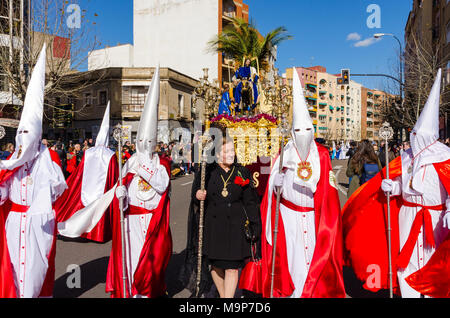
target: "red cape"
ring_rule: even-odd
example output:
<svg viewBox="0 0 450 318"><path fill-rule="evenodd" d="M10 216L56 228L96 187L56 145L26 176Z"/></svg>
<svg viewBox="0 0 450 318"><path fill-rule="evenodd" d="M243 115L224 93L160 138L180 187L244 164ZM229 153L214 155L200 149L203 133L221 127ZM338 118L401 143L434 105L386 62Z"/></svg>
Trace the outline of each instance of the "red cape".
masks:
<svg viewBox="0 0 450 318"><path fill-rule="evenodd" d="M381 172L357 189L346 203L342 211L343 215L344 243L345 248L346 264L352 267L358 279L364 282L364 288L373 292L389 288L389 276L387 226L387 197L381 189L381 183L386 175L386 167ZM397 263L400 250L398 215L403 202L402 196L395 196L390 200L391 214L391 249L393 277L393 288L395 293L399 294L397 275ZM433 164L448 193L450 189L449 175L442 172L450 170L450 161ZM402 174L402 167L401 158L399 157L389 163L389 178L394 179ZM368 281L373 273L373 265L379 266L381 279L379 286L372 286L374 282Z"/></svg>
<svg viewBox="0 0 450 318"><path fill-rule="evenodd" d="M57 152L49 148L48 147L50 154L51 158L54 162L58 164L60 168L62 168L62 164L61 163L60 158Z"/></svg>
<svg viewBox="0 0 450 318"><path fill-rule="evenodd" d="M301 298L346 297L343 278L343 249L339 199L337 189L330 185L330 172L332 168L329 154L326 148L317 144L320 158L321 174L314 197L314 205L316 236L316 244L313 257L308 275L303 290ZM286 241L283 221L280 213L277 243L274 289L274 297L289 297L294 291L295 287L289 272L286 248ZM262 240L261 244L262 252L262 273L263 297L270 297L272 246L268 244L265 235L268 205L269 190L267 187L261 206L262 228ZM274 229L276 205L276 199L273 195L271 209L272 233ZM245 281L249 277L240 277Z"/></svg>
<svg viewBox="0 0 450 318"><path fill-rule="evenodd" d="M13 271L8 248L7 243L5 227L7 218L11 209L10 203L9 199L6 203L0 206L0 283L0 298L16 298L17 296L13 275ZM55 233L52 247L48 256L49 267L42 287L40 296L45 297L50 297L53 293L55 269L56 238L57 230L55 221ZM13 170L0 170L0 185L7 181L10 177L11 178L20 167L18 167ZM51 159L60 166L60 161L54 161L56 160L50 151Z"/></svg>
<svg viewBox="0 0 450 318"><path fill-rule="evenodd" d="M166 290L165 277L165 272L172 254L172 239L169 225L170 213L170 200L169 196L170 188L170 183L169 186L162 196L160 202L151 219L144 244L140 255L139 262L135 271L133 284L131 288L132 295L129 295L129 282L127 282L127 297L133 296L138 294L152 298L163 296ZM110 292L112 298L123 298L122 259L121 233L119 202L116 196L113 201L113 213L112 218L113 228L112 249L107 273L106 286L106 292ZM160 162L165 168L170 178L170 164L168 160L160 157ZM129 173L123 180L123 185L129 185L134 175Z"/></svg>
<svg viewBox="0 0 450 318"><path fill-rule="evenodd" d="M68 177L67 182L68 188L56 202L54 206L57 220L57 222L62 222L66 221L76 212L85 207L81 200L81 194L84 166L84 161L85 157L83 156L82 160L73 173ZM98 223L91 232L83 234L81 237L94 241L102 243L110 241L112 237L112 233L111 231L112 225L111 221L112 207L110 206ZM115 153L110 159L104 193L114 187L118 179L118 161Z"/></svg>
<svg viewBox="0 0 450 318"><path fill-rule="evenodd" d="M425 266L420 270L412 274L406 278L407 283L413 288L424 295L437 298L450 298L450 233L445 240L437 249ZM448 192L450 179L450 165L447 163L435 165L436 170L437 170L441 180Z"/></svg>

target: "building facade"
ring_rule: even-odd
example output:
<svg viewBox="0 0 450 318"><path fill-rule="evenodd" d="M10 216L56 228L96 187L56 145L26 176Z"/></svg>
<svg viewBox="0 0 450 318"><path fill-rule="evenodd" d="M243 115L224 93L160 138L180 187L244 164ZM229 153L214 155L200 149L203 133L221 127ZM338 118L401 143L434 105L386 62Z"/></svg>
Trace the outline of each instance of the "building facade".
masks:
<svg viewBox="0 0 450 318"><path fill-rule="evenodd" d="M415 49L415 40L419 43L423 50L428 52L422 56L433 56L432 64L437 65L443 69L443 78L442 105L445 105L445 110L441 116L440 125L440 134L441 138L448 138L450 135L450 120L448 112L450 108L450 16L450 2L447 0L412 0L412 7L405 28L405 58L407 61L409 51ZM408 81L416 81L414 72L410 72L410 68L415 67L411 63L405 62L405 81L408 88ZM408 94L407 90L404 95Z"/></svg>
<svg viewBox="0 0 450 318"><path fill-rule="evenodd" d="M314 126L317 137L335 141L346 140L361 140L361 93L362 85L351 80L350 85L337 85L337 79L339 75L327 73L326 67L320 66L308 67L310 68L299 67L295 68L298 73L303 88L306 101ZM293 69L286 69L286 78L289 84L292 84L292 75Z"/></svg>
<svg viewBox="0 0 450 318"><path fill-rule="evenodd" d="M228 81L234 74L234 61L227 59L221 54L213 53L208 50L207 43L213 39L231 22L231 18L242 18L248 22L249 16L249 7L241 0L161 0L157 1L139 0L134 0L133 45L129 44L97 50L90 53L88 65L90 70L112 67L153 67L157 65L174 69L193 78L198 79L202 77L204 68L209 68L210 80L217 79L221 84L223 80Z"/></svg>
<svg viewBox="0 0 450 318"><path fill-rule="evenodd" d="M134 143L136 136L141 115L144 106L146 97L154 72L154 68L108 68L85 73L85 79L94 83L81 93L80 97L63 100L54 100L55 104L70 104L73 109L71 122L64 128L58 128L46 127L43 135L47 138L53 140L60 138L64 140L82 140L86 138L95 138L99 130L106 106L110 101L111 123L111 128L121 122L127 131L127 139ZM194 79L169 68L160 68L160 100L159 107L158 140L168 142L177 137L171 135L174 128L182 127L192 131L195 114L191 114L192 104L192 93L198 82Z"/></svg>
<svg viewBox="0 0 450 318"><path fill-rule="evenodd" d="M0 1L0 57L1 61L0 70L0 118L2 118L2 124L5 128L6 132L6 136L3 142L9 142L13 141L15 134L15 129L18 124L18 114L17 109L22 106L22 101L18 97L14 95L12 87L7 76L3 65L10 63L14 66L13 72L18 74L22 72L27 72L29 67L25 62L25 56L28 52L30 45L30 37L28 33L30 21L29 8L30 0L14 0L12 1Z"/></svg>

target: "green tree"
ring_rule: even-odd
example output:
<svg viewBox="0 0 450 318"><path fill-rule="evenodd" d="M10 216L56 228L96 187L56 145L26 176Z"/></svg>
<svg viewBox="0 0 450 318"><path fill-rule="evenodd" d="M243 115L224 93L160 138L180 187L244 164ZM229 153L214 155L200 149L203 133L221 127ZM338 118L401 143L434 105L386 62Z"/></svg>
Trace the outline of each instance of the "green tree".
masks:
<svg viewBox="0 0 450 318"><path fill-rule="evenodd" d="M232 23L223 29L222 33L215 36L215 38L208 42L208 46L211 51L225 54L226 57L231 58L235 60L236 66L240 66L243 62L244 58L257 59L260 70L269 71L269 59L272 53L272 49L285 41L294 38L287 33L287 29L281 26L267 33L264 37L260 35L253 22L249 23L242 19L238 18L233 18Z"/></svg>

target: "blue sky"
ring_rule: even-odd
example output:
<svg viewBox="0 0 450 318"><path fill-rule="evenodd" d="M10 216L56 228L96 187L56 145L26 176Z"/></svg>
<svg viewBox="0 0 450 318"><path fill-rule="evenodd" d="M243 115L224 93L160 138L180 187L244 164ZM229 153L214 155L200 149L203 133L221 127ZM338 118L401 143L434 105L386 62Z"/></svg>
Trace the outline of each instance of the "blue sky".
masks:
<svg viewBox="0 0 450 318"><path fill-rule="evenodd" d="M285 26L294 39L280 45L278 52L278 59L276 65L282 74L287 67L321 65L326 67L329 73L339 73L342 68L350 68L352 73L383 73L397 76L399 47L394 38L386 37L378 41L367 40L375 33L393 33L404 43L404 28L414 0L266 0L243 0L250 6L250 15L263 35L269 31L279 26ZM95 18L98 28L97 33L103 47L107 45L112 46L125 43L132 43L133 21L133 0L97 0L93 1L85 0L89 17L95 12L99 16ZM354 80L370 88L384 89L387 85L396 86L392 81L381 78L355 77ZM366 11L370 4L377 4L380 9L381 28L369 28L366 21L372 13ZM353 40L347 40L349 34L353 34Z"/></svg>

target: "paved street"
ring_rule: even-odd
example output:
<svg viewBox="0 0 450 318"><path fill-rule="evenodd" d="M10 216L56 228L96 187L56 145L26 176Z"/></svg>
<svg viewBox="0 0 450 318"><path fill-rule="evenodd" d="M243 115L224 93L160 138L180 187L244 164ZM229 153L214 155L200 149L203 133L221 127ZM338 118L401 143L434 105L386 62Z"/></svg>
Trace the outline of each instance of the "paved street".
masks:
<svg viewBox="0 0 450 318"><path fill-rule="evenodd" d="M105 292L105 282L111 243L101 244L80 240L69 240L61 237L57 243L56 266L56 277L54 297L59 298L71 297L92 298L101 298L110 297ZM168 268L166 277L169 297L187 297L191 295L176 280L180 266L184 260L184 252L186 241L186 232L187 216L190 199L190 192L193 179L193 175L181 177L172 181L171 212L171 228L173 239L173 254ZM347 162L335 160L333 164L334 171L337 176L341 206L345 205L348 179L345 175ZM348 294L353 297L368 296L361 288L358 282L353 279L350 271L345 269L346 286L349 286ZM73 265L78 265L81 275L81 281L80 288L69 288L74 281L74 272Z"/></svg>

